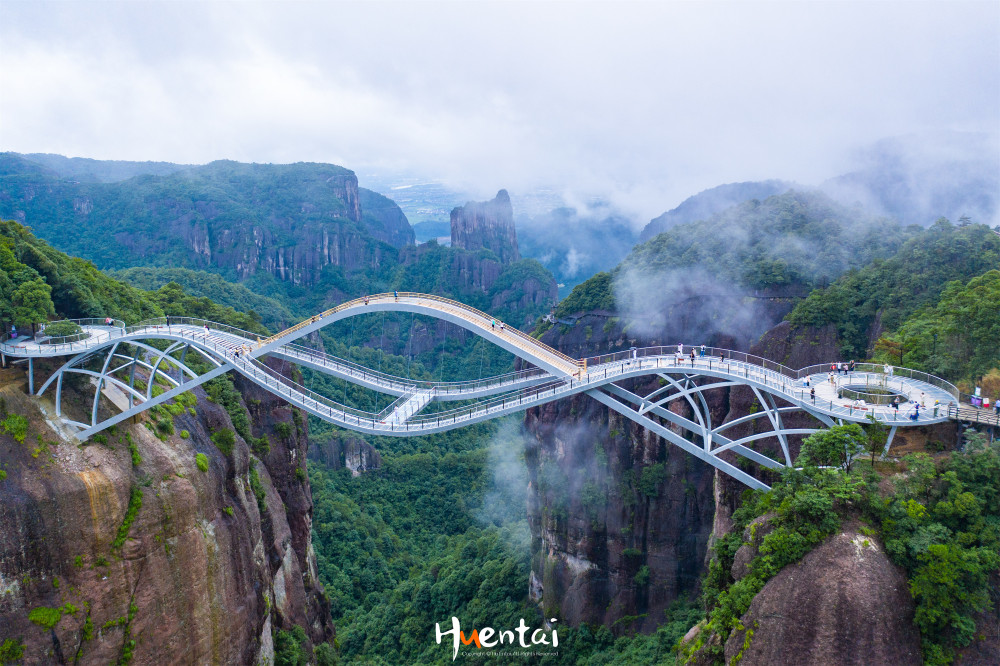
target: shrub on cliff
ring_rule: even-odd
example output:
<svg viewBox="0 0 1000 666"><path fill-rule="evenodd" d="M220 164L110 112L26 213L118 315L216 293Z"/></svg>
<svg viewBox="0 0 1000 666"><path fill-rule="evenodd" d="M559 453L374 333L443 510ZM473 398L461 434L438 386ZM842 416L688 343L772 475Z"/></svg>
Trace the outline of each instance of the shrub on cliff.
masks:
<svg viewBox="0 0 1000 666"><path fill-rule="evenodd" d="M946 664L952 661L954 648L969 644L975 634L975 615L986 608L993 593L988 577L1000 567L1000 443L988 444L982 435L971 435L965 449L935 461L924 453L905 456L906 472L895 481L895 492L883 499L876 484L880 480L866 465L852 475L839 468L819 469L818 453L807 446L799 460L810 464L801 470L787 470L769 492L746 491L742 505L734 514L735 529L714 545L714 557L703 586L709 620L699 639L684 647L684 656L694 657L714 632L726 640L765 583L785 566L796 561L838 529L843 518L861 519L881 529L861 528L879 534L891 559L905 569L916 608L914 623L920 632L926 664ZM748 574L734 583L730 570L748 524L766 513L775 514L770 523L775 529L764 537ZM826 453L833 463L840 453L832 449ZM716 646L709 656L721 658L721 646ZM819 437L813 443L835 439Z"/></svg>
<svg viewBox="0 0 1000 666"><path fill-rule="evenodd" d="M13 664L21 660L23 656L24 644L20 639L9 638L4 640L0 647L0 664Z"/></svg>
<svg viewBox="0 0 1000 666"><path fill-rule="evenodd" d="M18 443L23 444L26 438L27 432L28 422L27 418L19 414L10 414L0 422L0 427L5 432L13 437Z"/></svg>
<svg viewBox="0 0 1000 666"><path fill-rule="evenodd" d="M58 608L38 607L31 610L28 617L30 621L38 625L47 629L51 629L62 619L62 609Z"/></svg>
<svg viewBox="0 0 1000 666"><path fill-rule="evenodd" d="M896 482L896 493L874 508L873 517L880 521L887 552L893 560L907 571L911 593L917 605L915 622L921 632L925 660L929 663L950 663L953 648L966 645L972 640L975 630L974 616L988 605L990 597L989 575L1000 567L1000 442L988 443L984 435L970 435L965 448L937 461L924 454L912 454L904 458L908 472Z"/></svg>

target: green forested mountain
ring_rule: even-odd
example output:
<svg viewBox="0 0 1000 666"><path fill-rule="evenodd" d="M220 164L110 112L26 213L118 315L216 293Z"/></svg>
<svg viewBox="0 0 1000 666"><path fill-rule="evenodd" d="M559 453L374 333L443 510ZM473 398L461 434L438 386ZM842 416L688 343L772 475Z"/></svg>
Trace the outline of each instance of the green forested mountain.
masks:
<svg viewBox="0 0 1000 666"><path fill-rule="evenodd" d="M280 330L289 326L300 318L276 299L256 294L242 284L229 282L217 274L182 268L156 267L144 266L109 272L113 278L147 291L154 291L171 282L178 284L189 294L196 297L207 297L219 305L231 307L239 311L258 315L262 324L272 330Z"/></svg>
<svg viewBox="0 0 1000 666"><path fill-rule="evenodd" d="M878 332L898 329L910 316L926 307L935 308L947 283L956 280L964 283L989 271L1000 269L1000 235L984 225L955 226L943 218L928 229L920 232L906 242L895 255L851 272L824 289L818 289L796 307L787 319L797 327L835 325L844 356L850 358L866 358L873 352L873 327L878 325ZM968 360L955 363L942 360L928 365L950 376L957 371L960 379L970 367L966 367ZM928 358L921 352L903 361L925 362ZM942 337L939 352L946 353L948 343ZM942 325L938 333L944 336L949 327ZM961 326L961 318L956 318L953 326ZM929 337L932 331L927 329L921 337ZM913 323L908 330L913 331L917 325Z"/></svg>
<svg viewBox="0 0 1000 666"><path fill-rule="evenodd" d="M84 182L115 182L141 175L161 176L190 168L194 165L186 165L164 162L142 162L115 160L100 160L76 157L70 158L56 154L32 153L23 155L24 158L42 166L58 176Z"/></svg>
<svg viewBox="0 0 1000 666"><path fill-rule="evenodd" d="M724 184L709 189L687 198L675 208L651 220L641 231L640 239L643 243L677 225L707 219L728 209L752 199L763 200L771 196L783 193L795 187L794 183L777 180L766 180Z"/></svg>
<svg viewBox="0 0 1000 666"><path fill-rule="evenodd" d="M853 267L859 267L890 253L916 230L904 229L889 219L875 220L859 210L849 210L818 193L791 191L762 200L750 200L705 220L675 227L636 247L621 265L641 276L653 276L665 270L696 268L718 278L749 289L821 285Z"/></svg>
<svg viewBox="0 0 1000 666"><path fill-rule="evenodd" d="M335 300L391 274L399 249L413 242L412 231L404 215L391 200L359 188L354 173L337 165L319 164L263 165L222 161L156 175L148 173L113 182L77 177L64 161L55 164L61 173L12 152L0 154L0 215L30 226L35 234L72 255L93 261L100 269L123 269L137 266L178 267L217 273L232 281L248 282L256 293L321 304L328 295ZM126 163L137 170L144 165Z"/></svg>
<svg viewBox="0 0 1000 666"><path fill-rule="evenodd" d="M90 262L66 255L34 236L28 229L13 221L0 221L0 323L24 327L58 318L111 317L124 320L130 324L166 314L204 318L262 333L266 331L258 317L215 302L208 298L189 295L177 283L169 283L157 290L144 290L121 282L101 272Z"/></svg>
<svg viewBox="0 0 1000 666"><path fill-rule="evenodd" d="M888 362L896 362L901 351L904 365L958 381L968 381L968 385L963 387L966 392L971 392L972 386L982 384L978 379L988 374L998 374L1000 364L1000 270L994 269L965 283L959 280L946 283L937 301L922 308L911 315L894 331L875 344L876 356ZM991 398L1000 400L1000 383L992 382L985 389Z"/></svg>
<svg viewBox="0 0 1000 666"><path fill-rule="evenodd" d="M110 316L132 322L159 315L161 311L146 292L126 285L103 274L90 262L70 256L53 248L47 243L35 237L28 229L13 221L0 221L0 320L25 325L40 322L57 315L67 318L101 317ZM31 307L28 300L17 292L25 292L29 289L46 293L41 306ZM44 305L46 298L52 307Z"/></svg>
<svg viewBox="0 0 1000 666"><path fill-rule="evenodd" d="M557 315L564 316L594 308L607 309L623 308L622 295L656 294L666 290L685 291L695 294L758 292L805 295L812 287L823 286L851 268L859 268L876 259L891 255L905 240L919 231L917 227L904 228L889 219L874 220L859 210L846 209L820 193L792 191L762 200L749 200L706 219L674 226L637 247L609 274L599 273L579 286L557 306Z"/></svg>

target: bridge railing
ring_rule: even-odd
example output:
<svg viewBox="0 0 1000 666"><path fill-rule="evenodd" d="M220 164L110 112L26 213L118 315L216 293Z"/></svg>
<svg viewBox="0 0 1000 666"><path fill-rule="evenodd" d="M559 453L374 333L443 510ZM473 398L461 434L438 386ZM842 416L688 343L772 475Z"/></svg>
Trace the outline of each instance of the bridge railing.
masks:
<svg viewBox="0 0 1000 666"><path fill-rule="evenodd" d="M87 331L83 329L80 333L63 336L48 336L43 332L53 325L63 323L70 323L78 325L82 329L89 326L98 326L112 328L121 330L125 328L125 323L121 320L116 320L112 319L110 324L106 323L104 318L84 318L80 319L68 319L46 322L42 330L34 336L35 341L41 344L52 345L66 344L75 342L86 339L92 335Z"/></svg>
<svg viewBox="0 0 1000 666"><path fill-rule="evenodd" d="M260 342L257 346L263 346L279 340L321 319L344 310L378 302L397 302L397 299L414 299L434 301L454 310L464 313L485 326L496 320L491 315L457 301L434 295L411 292L398 292L398 296L392 293L383 293L355 299L341 304L303 321ZM520 346L527 351L542 351L578 368L582 367L582 362L554 349L514 327L505 324L504 331L520 341Z"/></svg>
<svg viewBox="0 0 1000 666"><path fill-rule="evenodd" d="M227 360L242 369L245 373L258 379L267 387L275 389L275 393L281 397L285 397L291 402L303 402L317 409L321 404L327 413L340 412L360 418L371 419L374 415L369 412L353 408L333 400L302 385L270 368L258 360L243 356L237 359L228 354Z"/></svg>
<svg viewBox="0 0 1000 666"><path fill-rule="evenodd" d="M956 402L960 402L960 393L956 386L947 381L928 373L898 366L890 366L890 373L885 373L885 364L865 363L856 363L854 373L863 372L881 374L891 377L904 377L927 383L943 390L952 396ZM798 377L831 372L831 363L808 366L797 371Z"/></svg>
<svg viewBox="0 0 1000 666"><path fill-rule="evenodd" d="M316 364L325 365L343 366L345 373L360 379L398 390L421 389L448 395L474 392L479 389L496 387L547 376L549 372L536 368L513 372L481 379L451 382L437 382L404 378L371 370L365 366L306 347L292 343L288 343L274 351L282 351L288 355L305 358Z"/></svg>
<svg viewBox="0 0 1000 666"><path fill-rule="evenodd" d="M252 344L259 339L259 335L246 330L213 321L190 317L170 316L168 325L166 317L148 319L131 326L125 328L126 334L141 333L151 328L160 330L183 326L192 326L203 329L206 325L210 330L222 332L246 339L246 342Z"/></svg>
<svg viewBox="0 0 1000 666"><path fill-rule="evenodd" d="M966 421L996 427L1000 427L1000 415L993 406L989 409L981 407L959 404L949 406L949 417L956 420Z"/></svg>
<svg viewBox="0 0 1000 666"><path fill-rule="evenodd" d="M812 404L836 416L854 418L876 412L870 406L858 407L844 401L812 397L810 389L800 383L808 376L828 372L829 364L814 366L800 370L795 370L774 362L760 363L767 360L754 355L720 348L705 347L705 356L701 356L700 346L695 347L695 366L690 365L690 346L684 345L685 354L677 362L677 346L640 348L588 358L588 376L603 379L643 365L649 362L658 363L657 367L671 368L678 367L682 369L689 367L712 370L718 369L735 376L753 380L769 388L773 388L807 405ZM877 418L892 423L912 422L906 409L901 412L883 408L876 413ZM916 422L935 421L948 408L946 403L921 410ZM617 373L608 369L616 362L620 365ZM876 367L875 364L865 364L866 367Z"/></svg>
<svg viewBox="0 0 1000 666"><path fill-rule="evenodd" d="M700 345L683 345L683 352L679 355L684 359L689 359L691 349L695 350L695 359L713 357L727 359L732 361L757 365L776 375L783 375L792 379L798 378L797 371L781 364L762 357L738 351L705 346L703 357ZM631 349L618 352L590 357L584 359L589 367L615 362L619 362L633 358L660 356L676 356L679 348L675 345Z"/></svg>
<svg viewBox="0 0 1000 666"><path fill-rule="evenodd" d="M718 357L759 366L776 376L780 375L793 380L803 379L808 376L829 372L831 364L819 364L800 369L795 369L762 357L734 350L705 346L705 357ZM618 352L586 358L588 367L624 360L634 357L663 356L676 356L678 346L658 346L625 350ZM940 378L924 372L893 366L893 373L898 376L910 378L927 383L942 389L959 401L959 391L954 385ZM871 363L855 363L855 372L883 373L884 365ZM702 358L700 345L683 345L683 357L689 358L691 349L695 349L695 358Z"/></svg>
<svg viewBox="0 0 1000 666"><path fill-rule="evenodd" d="M584 377L559 380L481 400L461 407L412 419L405 423L391 426L390 430L413 430L467 421L479 416L499 411L507 411L528 408L544 398L554 398L577 392L583 387L604 384L610 379L653 368L671 369L691 367L689 355L677 361L675 356L668 354L636 355L633 360L631 353L627 359L619 357L617 363L608 359L609 354L600 357L604 364L593 367ZM879 421L889 424L935 422L947 409L946 404L921 411L915 420L908 412L882 408L876 411L872 406L861 407L839 400L817 398L813 399L808 388L795 386L794 380L785 375L739 359L711 357L706 347L706 357L696 356L694 369L720 369L731 375L749 379L766 387L775 389L805 405L812 405L834 416L854 419L865 418L872 413Z"/></svg>
<svg viewBox="0 0 1000 666"><path fill-rule="evenodd" d="M55 356L60 352L70 353L77 350L84 350L95 342L121 336L126 324L120 320L112 320L111 326L106 330L95 333L85 330L77 334L53 337L44 335L44 329L33 336L31 344L44 344L46 351ZM106 327L105 318L82 318L78 319L68 319L46 322L42 325L46 328L54 324L66 322L75 323L82 328L92 326ZM25 346L26 342L15 344L7 342L11 338L7 332L0 336L0 351L7 353L15 354Z"/></svg>

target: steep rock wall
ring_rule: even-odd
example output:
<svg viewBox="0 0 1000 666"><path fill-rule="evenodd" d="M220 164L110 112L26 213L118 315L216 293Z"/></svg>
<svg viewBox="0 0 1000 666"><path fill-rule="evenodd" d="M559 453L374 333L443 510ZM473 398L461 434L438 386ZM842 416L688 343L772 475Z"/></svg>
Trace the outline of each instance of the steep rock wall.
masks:
<svg viewBox="0 0 1000 666"><path fill-rule="evenodd" d="M905 574L890 561L880 541L860 533L857 528L847 527L807 554L801 561L786 567L771 579L754 599L749 610L741 619L743 630L733 631L725 645L726 662L753 665L788 663L791 654L795 664L869 664L922 664L919 630L913 625L914 606Z"/></svg>
<svg viewBox="0 0 1000 666"><path fill-rule="evenodd" d="M527 443L525 457L530 479L528 511L532 540L531 596L547 611L559 612L560 622L616 625L616 631L650 631L662 622L663 612L675 599L694 595L704 564L715 511L712 468L583 394L528 410L524 423ZM641 337L622 329L624 325L609 313L593 312L581 316L573 326L553 326L541 340L575 357L642 346L676 343L676 330L666 330L656 337ZM720 421L729 412L728 393L724 388L706 394L713 420ZM633 381L631 388L642 394L661 386L658 378ZM690 417L686 402L674 401L667 408ZM714 339L705 342L728 346L732 340Z"/></svg>
<svg viewBox="0 0 1000 666"><path fill-rule="evenodd" d="M529 410L524 423L528 434L525 456L529 474L528 518L532 536L531 596L550 614L569 624L591 623L611 625L626 617L632 620L617 625L618 630L651 630L660 623L664 611L674 599L691 594L698 584L714 511L711 468L584 395Z"/></svg>
<svg viewBox="0 0 1000 666"><path fill-rule="evenodd" d="M451 211L451 241L453 247L469 250L487 249L495 253L505 265L520 259L513 217L513 211L509 196L506 190L501 189L493 200L485 202L469 202Z"/></svg>
<svg viewBox="0 0 1000 666"><path fill-rule="evenodd" d="M122 427L82 446L60 438L24 391L23 380L12 383L1 388L7 411L29 416L30 424L24 444L0 433L0 455L8 478L0 482L0 641L10 638L24 643L24 664L76 663L93 664L114 662L130 651L133 664L192 663L259 663L271 655L271 627L305 626L312 642L332 640L334 627L316 574L309 533L311 510L308 481L301 469L307 444L304 419L294 419L290 409L268 394L247 395L255 436L268 435L271 451L256 463L246 442L237 435L231 455L224 454L210 441L210 433L233 426L228 414L196 388L197 406L174 418L175 433L159 439L143 422ZM62 609L51 628L41 626L28 617L37 608ZM201 471L196 462L198 452L207 456L208 471ZM130 522L126 517L138 494L142 502ZM279 422L287 424L285 440L275 431ZM137 466L128 447L134 444Z"/></svg>
<svg viewBox="0 0 1000 666"><path fill-rule="evenodd" d="M409 245L413 245L415 241L414 231L404 213L394 201L373 191L363 188L359 188L359 195L362 217L370 234L382 241L399 248Z"/></svg>

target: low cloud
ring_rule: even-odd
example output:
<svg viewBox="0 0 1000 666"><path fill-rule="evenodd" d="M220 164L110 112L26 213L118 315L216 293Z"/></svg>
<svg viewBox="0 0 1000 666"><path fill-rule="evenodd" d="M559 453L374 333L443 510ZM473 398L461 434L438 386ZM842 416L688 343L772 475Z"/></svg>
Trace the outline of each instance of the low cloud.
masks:
<svg viewBox="0 0 1000 666"><path fill-rule="evenodd" d="M444 4L16 3L0 6L0 88L5 102L0 147L21 152L52 152L85 157L201 163L221 158L261 162L326 161L358 169L408 169L485 198L502 186L525 191L545 185L572 195L598 196L635 218L648 220L694 192L720 183L775 177L814 183L844 171L850 149L890 135L933 128L995 131L1000 113L1000 82L996 3L801 3L797 4L631 3L578 5L489 3Z"/></svg>

